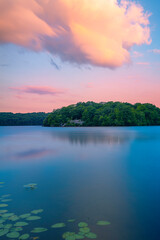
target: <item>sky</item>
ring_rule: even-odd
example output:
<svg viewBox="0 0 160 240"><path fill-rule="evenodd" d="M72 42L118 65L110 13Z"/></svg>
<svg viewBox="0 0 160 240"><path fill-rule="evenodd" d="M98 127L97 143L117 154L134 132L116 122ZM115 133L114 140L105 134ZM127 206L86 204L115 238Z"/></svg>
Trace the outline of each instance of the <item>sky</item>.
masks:
<svg viewBox="0 0 160 240"><path fill-rule="evenodd" d="M80 102L93 101L98 102L117 101L134 103L139 102L144 103L148 102L160 107L160 19L159 11L160 7L160 1L141 0L137 1L125 0L53 0L0 0L0 112L19 112L23 113L30 112L50 112L54 109Z"/></svg>

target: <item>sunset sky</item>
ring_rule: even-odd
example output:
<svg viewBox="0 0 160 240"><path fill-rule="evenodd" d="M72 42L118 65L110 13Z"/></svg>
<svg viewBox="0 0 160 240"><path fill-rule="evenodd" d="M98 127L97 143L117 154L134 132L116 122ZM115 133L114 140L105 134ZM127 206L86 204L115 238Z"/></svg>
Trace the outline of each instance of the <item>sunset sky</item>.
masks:
<svg viewBox="0 0 160 240"><path fill-rule="evenodd" d="M0 112L50 112L54 109L71 104L84 101L93 101L97 102L118 101L134 103L139 102L144 103L148 102L160 107L160 2L156 0L123 1L111 0L9 0L0 0Z"/></svg>

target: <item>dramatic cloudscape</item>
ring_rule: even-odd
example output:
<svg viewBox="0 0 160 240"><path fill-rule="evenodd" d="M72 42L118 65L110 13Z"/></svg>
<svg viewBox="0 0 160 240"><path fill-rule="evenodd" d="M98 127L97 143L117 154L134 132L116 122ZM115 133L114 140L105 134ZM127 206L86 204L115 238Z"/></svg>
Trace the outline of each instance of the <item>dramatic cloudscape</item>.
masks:
<svg viewBox="0 0 160 240"><path fill-rule="evenodd" d="M148 0L132 1L128 0L80 0L0 0L0 7L0 87L1 91L0 102L0 111L26 112L35 111L52 111L52 109L81 101L109 101L150 102L160 107L159 91L160 87L159 71L160 67L160 39L159 22L160 22L158 10L160 5L157 0L153 3Z"/></svg>

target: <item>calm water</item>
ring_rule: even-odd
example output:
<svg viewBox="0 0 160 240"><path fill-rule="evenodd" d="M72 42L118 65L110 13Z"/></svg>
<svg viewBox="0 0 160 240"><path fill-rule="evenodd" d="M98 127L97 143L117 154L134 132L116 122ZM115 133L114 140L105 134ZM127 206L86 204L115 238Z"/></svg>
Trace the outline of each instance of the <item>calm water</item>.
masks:
<svg viewBox="0 0 160 240"><path fill-rule="evenodd" d="M93 128L54 128L32 127L0 127L0 182L5 182L5 184L1 184L0 195L11 194L10 198L12 202L7 202L8 206L0 208L0 210L5 209L12 213L19 215L30 212L35 209L43 209L44 211L38 215L41 219L34 221L21 220L29 223L21 233L29 233L31 237L37 236L43 240L59 240L64 232L69 231L78 232L77 224L82 221L87 222L92 232L97 234L97 240L160 240L160 198L160 127ZM48 231L36 234L30 232L35 227L46 227ZM37 189L33 190L27 190L22 186L32 182L37 184ZM66 223L66 228L52 229L51 225L60 222ZM109 221L111 224L107 226L99 226L95 224L100 220ZM72 223L67 223L68 219L75 219L76 221ZM7 219L5 223L9 223L16 224ZM0 239L9 239L5 236L1 236Z"/></svg>

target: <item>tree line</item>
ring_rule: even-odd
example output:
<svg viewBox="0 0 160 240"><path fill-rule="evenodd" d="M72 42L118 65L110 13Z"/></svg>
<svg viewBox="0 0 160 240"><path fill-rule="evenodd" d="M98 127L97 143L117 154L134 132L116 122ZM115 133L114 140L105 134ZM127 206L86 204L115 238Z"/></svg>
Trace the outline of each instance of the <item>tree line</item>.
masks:
<svg viewBox="0 0 160 240"><path fill-rule="evenodd" d="M145 104L137 103L133 105L129 103L115 102L103 102L99 103L91 102L80 102L74 105L70 105L67 107L63 107L60 109L55 110L46 117L43 123L44 126L53 126L57 127L62 126L143 126L156 125L160 125L160 109L154 105L147 103Z"/></svg>
<svg viewBox="0 0 160 240"><path fill-rule="evenodd" d="M17 126L34 125L43 125L43 122L46 117L47 117L48 113L40 112L36 113L23 113L25 114L19 113L14 113L16 114L9 112L0 112L0 126Z"/></svg>

